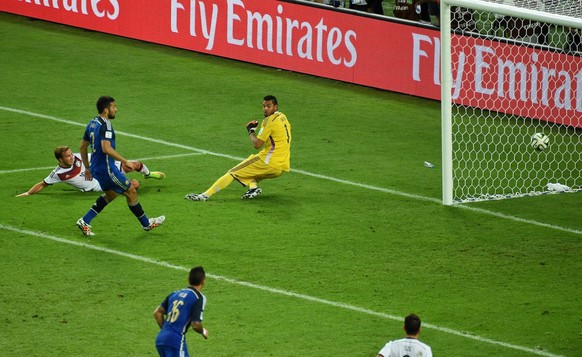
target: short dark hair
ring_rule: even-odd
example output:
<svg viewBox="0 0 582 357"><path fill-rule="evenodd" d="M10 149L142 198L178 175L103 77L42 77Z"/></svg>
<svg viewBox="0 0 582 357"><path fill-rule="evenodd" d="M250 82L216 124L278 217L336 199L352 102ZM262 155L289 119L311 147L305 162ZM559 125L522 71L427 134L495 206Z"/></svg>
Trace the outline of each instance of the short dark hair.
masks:
<svg viewBox="0 0 582 357"><path fill-rule="evenodd" d="M274 103L272 104L278 105L278 103L276 97L272 95L268 95L263 98L264 101L271 101Z"/></svg>
<svg viewBox="0 0 582 357"><path fill-rule="evenodd" d="M61 159L63 156L64 152L65 152L70 149L68 148L70 147L66 146L61 145L61 146L56 147L54 151L54 155L57 160Z"/></svg>
<svg viewBox="0 0 582 357"><path fill-rule="evenodd" d="M407 334L412 335L417 335L420 329L421 323L421 322L420 318L415 314L409 314L409 315L405 317L404 323L404 327Z"/></svg>
<svg viewBox="0 0 582 357"><path fill-rule="evenodd" d="M204 281L205 277L205 272L203 268L204 267L198 266L191 269L189 275L189 284L193 286L195 286L199 285Z"/></svg>
<svg viewBox="0 0 582 357"><path fill-rule="evenodd" d="M115 102L114 98L110 96L101 96L97 101L96 105L97 109L97 111L100 115L103 111L109 107L111 103Z"/></svg>

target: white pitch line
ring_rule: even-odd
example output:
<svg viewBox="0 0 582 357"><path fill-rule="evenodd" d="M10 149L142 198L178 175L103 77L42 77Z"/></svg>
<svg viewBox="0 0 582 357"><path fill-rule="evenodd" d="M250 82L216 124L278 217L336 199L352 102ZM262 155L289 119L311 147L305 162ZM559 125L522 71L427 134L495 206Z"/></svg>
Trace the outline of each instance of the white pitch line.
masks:
<svg viewBox="0 0 582 357"><path fill-rule="evenodd" d="M54 166L41 167L27 168L18 169L6 170L0 170L0 174L6 174L24 172L30 171L47 170L51 170L55 169L56 165L52 165Z"/></svg>
<svg viewBox="0 0 582 357"><path fill-rule="evenodd" d="M345 180L309 172L297 169L291 169L292 172L349 185L399 196L422 201L441 204L441 200L434 198L417 195L403 192ZM582 235L582 230L574 229L526 219L480 208L458 204L451 206L454 208L467 210L512 221L560 231L578 235ZM241 161L243 158L233 156L210 151L157 139L117 131L115 133L142 140L193 151L198 153L227 158L232 160ZM0 110L41 118L78 126L84 127L87 125L76 122L52 116L11 108L0 106Z"/></svg>
<svg viewBox="0 0 582 357"><path fill-rule="evenodd" d="M183 154L179 154L163 156L150 157L146 158L141 158L133 159L131 160L144 161L153 160L177 158L189 156L204 155L201 153L187 153ZM5 174L23 172L31 171L46 170L52 170L57 166L52 166L48 167L42 167L28 168L8 170L0 170L0 174Z"/></svg>
<svg viewBox="0 0 582 357"><path fill-rule="evenodd" d="M207 277L233 284L268 292L335 307L395 321L401 321L402 317L384 313L356 306L315 297L286 290L279 289L213 274L207 274ZM0 229L45 239L106 253L123 257L176 270L188 272L189 268L184 267L134 254L97 246L87 243L74 241L40 232L26 230L7 225L0 224ZM548 352L486 338L465 332L455 330L424 322L423 327L485 343L525 352L541 356L552 357L565 357Z"/></svg>

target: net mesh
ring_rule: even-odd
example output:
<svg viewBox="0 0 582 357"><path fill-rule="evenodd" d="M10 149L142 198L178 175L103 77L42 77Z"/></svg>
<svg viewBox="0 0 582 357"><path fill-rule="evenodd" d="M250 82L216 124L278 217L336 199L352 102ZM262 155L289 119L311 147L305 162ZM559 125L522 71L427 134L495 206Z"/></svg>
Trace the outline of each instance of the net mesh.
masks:
<svg viewBox="0 0 582 357"><path fill-rule="evenodd" d="M452 114L453 182L453 201L465 202L562 192L579 192L582 185L582 51L581 28L572 28L509 15L452 6L451 13L453 82L451 90L453 98ZM582 19L582 1L514 0L510 1L490 0L486 2L498 3L574 17ZM532 146L532 138L537 132L549 136L549 146L543 151Z"/></svg>

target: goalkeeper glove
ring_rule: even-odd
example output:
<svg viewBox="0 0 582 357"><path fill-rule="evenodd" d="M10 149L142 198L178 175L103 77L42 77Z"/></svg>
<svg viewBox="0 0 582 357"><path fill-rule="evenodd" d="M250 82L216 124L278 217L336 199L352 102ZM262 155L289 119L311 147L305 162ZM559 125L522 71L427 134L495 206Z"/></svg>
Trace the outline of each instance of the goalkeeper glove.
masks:
<svg viewBox="0 0 582 357"><path fill-rule="evenodd" d="M258 122L254 120L252 121L250 121L246 126L246 128L249 134L253 133L255 132L257 127L258 127Z"/></svg>

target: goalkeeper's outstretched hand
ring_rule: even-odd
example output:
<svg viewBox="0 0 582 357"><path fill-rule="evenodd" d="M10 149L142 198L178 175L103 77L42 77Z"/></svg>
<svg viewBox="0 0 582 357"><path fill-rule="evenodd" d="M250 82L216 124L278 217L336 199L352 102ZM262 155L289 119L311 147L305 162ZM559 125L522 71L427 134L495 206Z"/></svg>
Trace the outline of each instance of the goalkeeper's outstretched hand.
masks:
<svg viewBox="0 0 582 357"><path fill-rule="evenodd" d="M249 134L254 133L259 124L258 125L258 121L254 120L251 120L246 126L246 128Z"/></svg>

